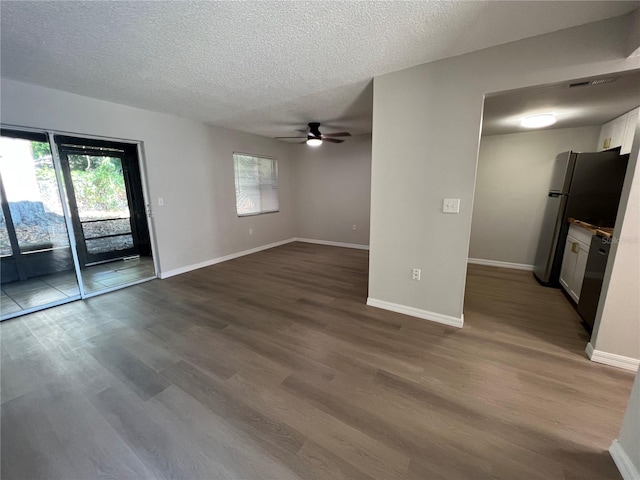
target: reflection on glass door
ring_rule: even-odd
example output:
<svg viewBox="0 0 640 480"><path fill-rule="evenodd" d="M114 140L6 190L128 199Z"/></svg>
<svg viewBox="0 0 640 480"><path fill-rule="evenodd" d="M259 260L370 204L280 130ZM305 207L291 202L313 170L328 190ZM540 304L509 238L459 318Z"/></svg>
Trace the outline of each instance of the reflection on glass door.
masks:
<svg viewBox="0 0 640 480"><path fill-rule="evenodd" d="M136 148L132 145L111 142L55 136L63 171L85 292L94 292L137 281L155 276L152 259L146 213Z"/></svg>
<svg viewBox="0 0 640 480"><path fill-rule="evenodd" d="M52 155L46 135L3 130L0 139L0 192L2 208L0 225L1 318L6 318L22 312L53 305L80 298L80 294Z"/></svg>

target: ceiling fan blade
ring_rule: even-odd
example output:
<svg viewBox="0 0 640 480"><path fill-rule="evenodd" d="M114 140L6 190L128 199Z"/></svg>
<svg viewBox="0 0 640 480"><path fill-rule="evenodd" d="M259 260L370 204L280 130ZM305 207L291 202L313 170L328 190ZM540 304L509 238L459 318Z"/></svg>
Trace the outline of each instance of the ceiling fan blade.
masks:
<svg viewBox="0 0 640 480"><path fill-rule="evenodd" d="M350 136L352 135L348 132L338 132L334 133L322 134L324 138L325 137L343 137Z"/></svg>
<svg viewBox="0 0 640 480"><path fill-rule="evenodd" d="M304 138L306 139L307 137L296 136L294 137L275 137L275 139L299 139Z"/></svg>
<svg viewBox="0 0 640 480"><path fill-rule="evenodd" d="M331 138L325 138L323 137L322 141L324 141L332 143L342 143L345 141L343 140Z"/></svg>

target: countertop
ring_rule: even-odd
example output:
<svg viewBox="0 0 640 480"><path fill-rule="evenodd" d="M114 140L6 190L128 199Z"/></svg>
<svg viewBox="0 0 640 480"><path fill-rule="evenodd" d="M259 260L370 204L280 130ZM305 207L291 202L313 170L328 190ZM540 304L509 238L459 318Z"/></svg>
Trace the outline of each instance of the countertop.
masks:
<svg viewBox="0 0 640 480"><path fill-rule="evenodd" d="M594 234L607 238L611 238L613 234L613 228L603 227L596 226L573 218L569 218L568 221L571 224L577 227L582 228Z"/></svg>

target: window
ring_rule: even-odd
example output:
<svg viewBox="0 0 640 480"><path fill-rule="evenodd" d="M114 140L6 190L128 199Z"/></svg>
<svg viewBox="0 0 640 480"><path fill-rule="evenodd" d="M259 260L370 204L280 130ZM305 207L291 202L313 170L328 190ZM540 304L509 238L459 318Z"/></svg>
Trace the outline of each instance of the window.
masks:
<svg viewBox="0 0 640 480"><path fill-rule="evenodd" d="M238 216L254 215L279 211L277 176L277 163L276 159L260 157L243 154L234 153L235 186L236 192L236 203Z"/></svg>

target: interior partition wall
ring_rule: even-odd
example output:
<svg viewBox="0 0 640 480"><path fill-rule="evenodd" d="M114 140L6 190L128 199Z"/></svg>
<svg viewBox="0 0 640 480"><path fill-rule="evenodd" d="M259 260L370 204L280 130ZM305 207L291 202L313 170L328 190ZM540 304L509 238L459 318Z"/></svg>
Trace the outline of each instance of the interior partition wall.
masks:
<svg viewBox="0 0 640 480"><path fill-rule="evenodd" d="M144 195L143 178L137 144L16 129L2 128L0 138L0 266L1 288L0 321L28 313L156 278L149 224L149 208Z"/></svg>

